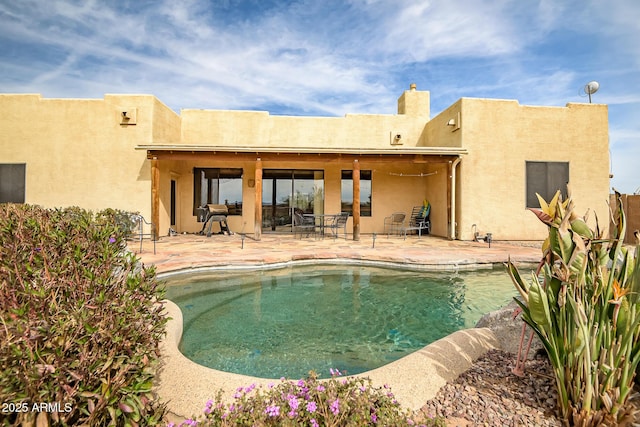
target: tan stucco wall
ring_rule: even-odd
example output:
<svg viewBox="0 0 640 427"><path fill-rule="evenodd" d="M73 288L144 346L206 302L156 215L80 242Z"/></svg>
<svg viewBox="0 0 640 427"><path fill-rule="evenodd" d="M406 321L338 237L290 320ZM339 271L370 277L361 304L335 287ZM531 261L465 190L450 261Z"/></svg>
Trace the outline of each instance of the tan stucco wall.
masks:
<svg viewBox="0 0 640 427"><path fill-rule="evenodd" d="M406 91L398 102L400 111L404 114L348 114L344 117L311 117L273 116L266 112L251 111L199 110L182 110L182 137L181 144L198 146L207 145L230 147L326 148L391 148L391 136L401 133L403 144L396 147L417 146L429 116L429 91Z"/></svg>
<svg viewBox="0 0 640 427"><path fill-rule="evenodd" d="M183 110L183 139L181 143L187 145L212 145L224 147L298 148L302 147L321 148L336 148L340 149L348 147L367 148L391 148L390 135L401 134L405 146L416 145L425 124L408 116L400 115L348 115L342 118L334 117L308 117L272 116L265 113L221 111L207 110Z"/></svg>
<svg viewBox="0 0 640 427"><path fill-rule="evenodd" d="M335 149L372 149L399 150L410 147L449 147L467 149L458 167L452 167L451 158L435 156L416 157L415 162L395 161L385 163L383 154L374 161L361 158L360 169L373 171L373 217L361 217L361 233L383 232L384 218L397 210L410 214L413 206L420 205L426 197L432 204L431 218L433 235L450 237L449 219L455 214L455 237L471 241L474 223L481 234L491 232L496 240L543 239L547 230L525 208L525 161L569 161L574 200L579 211L595 210L602 219L608 215L609 166L607 106L592 104L569 104L565 107L523 107L516 101L463 98L429 121L429 92L409 90L398 99L398 114L374 115L347 115L340 118L273 116L265 112L185 110L179 116L151 95L107 95L102 99L43 99L38 95L0 95L0 163L27 163L26 202L51 207L76 205L95 210L109 207L137 211L151 219L151 162L142 146L187 146L237 148L239 152L263 149L290 148L289 152ZM160 175L159 233L166 236L170 226L170 181L177 181L177 231L196 232L202 227L193 214L193 167L231 167L243 169L243 215L229 219L232 231L254 232L255 189L248 186L255 175L255 160L217 161L213 155L196 160L158 160ZM324 169L325 213L340 212L340 170L351 170L353 162L337 156L328 161L263 160L263 169ZM135 125L122 125L122 111L132 112ZM390 138L401 133L403 145L391 146ZM447 190L452 171L457 182L451 194Z"/></svg>
<svg viewBox="0 0 640 427"><path fill-rule="evenodd" d="M87 209L98 210L108 207L140 212L150 219L150 163L146 158L146 152L135 150L136 145L156 139L163 141L179 137L179 117L151 95L107 95L102 99L44 99L37 95L0 95L0 163L26 163L26 203L38 204L47 207L80 206ZM122 126L122 111L135 112L135 125Z"/></svg>
<svg viewBox="0 0 640 427"><path fill-rule="evenodd" d="M573 197L578 213L584 213L589 209L596 212L601 219L601 226L606 228L608 213L607 203L609 191L608 113L606 105L586 104L569 104L565 107L538 107L522 106L516 101L508 101L464 98L460 101L462 122L460 130L463 145L470 151L460 164L457 210L457 234L460 239L468 240L473 238L472 229L474 223L481 234L491 232L495 240L544 239L547 234L546 228L526 207L526 161L552 161L569 162L570 183Z"/></svg>

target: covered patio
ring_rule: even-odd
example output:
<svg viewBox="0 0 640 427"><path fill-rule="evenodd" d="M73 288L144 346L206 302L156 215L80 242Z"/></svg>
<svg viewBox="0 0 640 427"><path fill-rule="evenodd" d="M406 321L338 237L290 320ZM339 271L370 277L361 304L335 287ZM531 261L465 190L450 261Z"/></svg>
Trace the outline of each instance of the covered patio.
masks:
<svg viewBox="0 0 640 427"><path fill-rule="evenodd" d="M232 230L245 235L252 234L253 240L261 240L265 232L276 231L276 211L284 209L284 220L279 221L290 226L293 209L299 209L308 214L334 214L346 211L350 214L349 226L350 236L354 241L361 240L361 234L383 234L384 218L397 210L411 212L412 207L428 199L434 207L433 234L453 240L456 232L451 225L456 223L456 182L457 168L467 151L458 147L423 147L376 149L268 148L192 146L151 144L137 146L136 150L145 150L151 166L151 204L152 220L161 231L175 226L178 232L193 232L197 228L195 210L206 197L199 200L201 190L196 172L204 176L211 171L225 171L230 178L238 180L235 199L224 199L218 192L206 199L211 203L224 203L230 207L230 222Z"/></svg>

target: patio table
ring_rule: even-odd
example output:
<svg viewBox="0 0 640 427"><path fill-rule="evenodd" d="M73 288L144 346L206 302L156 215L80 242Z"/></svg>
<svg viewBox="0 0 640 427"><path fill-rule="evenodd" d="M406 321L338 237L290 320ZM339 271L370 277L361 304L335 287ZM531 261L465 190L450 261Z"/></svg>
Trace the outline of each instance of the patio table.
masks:
<svg viewBox="0 0 640 427"><path fill-rule="evenodd" d="M335 218L340 214L303 214L304 217L313 217L320 234L320 235L324 237L325 231L325 226L335 220Z"/></svg>

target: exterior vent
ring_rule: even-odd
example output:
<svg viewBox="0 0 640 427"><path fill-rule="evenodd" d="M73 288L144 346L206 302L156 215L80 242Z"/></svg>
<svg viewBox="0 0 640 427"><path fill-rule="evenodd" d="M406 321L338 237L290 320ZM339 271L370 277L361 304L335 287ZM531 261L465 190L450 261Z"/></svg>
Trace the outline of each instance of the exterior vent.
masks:
<svg viewBox="0 0 640 427"><path fill-rule="evenodd" d="M137 125L137 108L127 108L129 109L122 108L119 112L120 125L126 126L129 125Z"/></svg>
<svg viewBox="0 0 640 427"><path fill-rule="evenodd" d="M401 133L397 132L390 132L390 144L393 145L402 145L403 143L403 137Z"/></svg>

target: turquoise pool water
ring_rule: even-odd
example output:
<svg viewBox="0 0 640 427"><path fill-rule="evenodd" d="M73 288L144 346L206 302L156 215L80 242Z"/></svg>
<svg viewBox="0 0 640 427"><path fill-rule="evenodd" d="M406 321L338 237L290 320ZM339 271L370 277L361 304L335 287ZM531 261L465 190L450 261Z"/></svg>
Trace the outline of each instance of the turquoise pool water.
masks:
<svg viewBox="0 0 640 427"><path fill-rule="evenodd" d="M313 369L321 377L329 377L330 367L351 374L361 373L392 362L458 330L473 327L483 314L502 307L511 301L516 292L506 272L501 268L463 272L429 272L358 266L333 266L315 265L264 271L212 273L203 276L174 277L167 284L167 298L175 302L183 311L184 329L180 348L184 355L196 363L224 371L266 378L303 378Z"/></svg>

